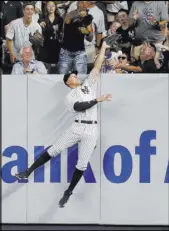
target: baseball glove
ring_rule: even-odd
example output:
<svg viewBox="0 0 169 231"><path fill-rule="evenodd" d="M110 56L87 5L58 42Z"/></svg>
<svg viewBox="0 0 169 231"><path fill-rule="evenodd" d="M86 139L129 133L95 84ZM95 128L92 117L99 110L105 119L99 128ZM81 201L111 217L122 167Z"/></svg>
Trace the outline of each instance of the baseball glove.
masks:
<svg viewBox="0 0 169 231"><path fill-rule="evenodd" d="M42 34L40 34L40 33L37 29L36 32L32 35L30 32L29 36L29 40L32 44L33 45L36 47L38 47L43 46L44 40L44 38Z"/></svg>
<svg viewBox="0 0 169 231"><path fill-rule="evenodd" d="M122 36L119 34L112 34L108 36L103 39L103 41L105 41L107 45L108 45L113 48L114 48L119 45L118 44L118 43Z"/></svg>

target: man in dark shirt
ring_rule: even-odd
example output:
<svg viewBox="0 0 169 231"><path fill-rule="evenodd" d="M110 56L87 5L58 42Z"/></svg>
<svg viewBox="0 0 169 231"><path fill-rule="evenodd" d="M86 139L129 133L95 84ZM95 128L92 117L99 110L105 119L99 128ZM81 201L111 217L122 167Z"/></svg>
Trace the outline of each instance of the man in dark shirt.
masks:
<svg viewBox="0 0 169 231"><path fill-rule="evenodd" d="M154 60L156 52L156 48L154 44L150 44L144 43L140 51L140 63L139 65L142 70L143 73L155 73L157 72L157 68Z"/></svg>
<svg viewBox="0 0 169 231"><path fill-rule="evenodd" d="M139 66L142 70L143 73L156 73L157 72L157 68L155 63L154 60L155 59L149 59L151 60L146 60L140 63Z"/></svg>
<svg viewBox="0 0 169 231"><path fill-rule="evenodd" d="M140 53L140 59L137 65L128 65L128 66L121 64L117 64L115 68L118 69L124 70L136 73L157 73L157 69L156 65L154 61L156 50L156 48L154 44L150 44L144 43L141 48Z"/></svg>
<svg viewBox="0 0 169 231"><path fill-rule="evenodd" d="M85 37L88 41L92 41L93 37L93 35L92 24L88 25L84 27L81 22L83 18L87 17L87 12L86 8L85 1L79 1L77 4L77 10L71 12L66 15L64 27L63 38L62 46L59 59L58 66L58 70L60 74L65 74L69 72L69 71L76 70L79 72L77 73L86 74L87 72L87 56L85 50L84 39Z"/></svg>
<svg viewBox="0 0 169 231"><path fill-rule="evenodd" d="M134 25L131 25L129 19L128 15L128 11L123 9L122 9L118 11L117 18L119 22L121 25L122 26L117 29L116 33L121 35L121 38L119 42L119 46L120 48L124 48L128 49L128 53L130 53L132 42L135 38L135 29Z"/></svg>

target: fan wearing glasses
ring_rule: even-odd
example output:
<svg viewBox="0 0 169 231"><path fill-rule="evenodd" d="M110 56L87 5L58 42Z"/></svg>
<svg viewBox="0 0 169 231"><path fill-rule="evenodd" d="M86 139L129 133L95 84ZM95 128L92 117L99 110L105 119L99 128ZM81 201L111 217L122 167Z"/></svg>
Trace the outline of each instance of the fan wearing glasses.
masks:
<svg viewBox="0 0 169 231"><path fill-rule="evenodd" d="M114 66L115 69L119 69L124 70L131 73L133 72L138 73L155 73L157 72L157 68L154 60L156 52L156 48L154 44L149 44L146 42L145 42L141 45L139 61L137 65L127 65L120 63Z"/></svg>
<svg viewBox="0 0 169 231"><path fill-rule="evenodd" d="M110 60L109 62L112 67L115 71L115 73L129 73L131 72L124 69L120 68L123 67L128 66L130 65L129 61L129 57L128 53L122 50L122 52L117 58L117 60Z"/></svg>

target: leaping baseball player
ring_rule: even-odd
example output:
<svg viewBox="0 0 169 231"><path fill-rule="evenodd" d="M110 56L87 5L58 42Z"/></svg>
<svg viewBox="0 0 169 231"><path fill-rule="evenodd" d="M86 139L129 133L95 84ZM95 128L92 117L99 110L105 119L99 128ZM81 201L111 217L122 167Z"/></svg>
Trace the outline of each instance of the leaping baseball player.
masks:
<svg viewBox="0 0 169 231"><path fill-rule="evenodd" d="M43 153L40 156L28 169L23 172L20 172L14 175L19 179L27 179L33 171L50 160L53 157L55 157L59 154L65 149L77 143L78 143L78 151L79 149L77 165L73 174L72 179L68 188L64 193L62 197L59 202L59 207L64 207L72 193L74 189L80 180L83 174L87 167L90 158L93 152L96 145L97 137L97 103L105 101L110 101L112 98L111 94L106 94L101 96L97 98L97 83L99 79L101 67L104 60L105 53L106 49L110 47L106 41L104 41L100 50L100 52L96 60L93 68L88 76L82 84L80 80L77 76L77 72L73 71L70 73L64 75L63 82L72 90L68 94L66 98L66 105L69 111L75 113L75 120L67 130L62 133L55 144L50 147Z"/></svg>

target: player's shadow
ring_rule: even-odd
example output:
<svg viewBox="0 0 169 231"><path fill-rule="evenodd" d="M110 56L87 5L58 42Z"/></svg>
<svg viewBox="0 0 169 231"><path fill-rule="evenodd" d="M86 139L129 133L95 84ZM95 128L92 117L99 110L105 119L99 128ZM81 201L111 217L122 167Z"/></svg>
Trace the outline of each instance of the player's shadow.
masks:
<svg viewBox="0 0 169 231"><path fill-rule="evenodd" d="M24 184L20 184L17 183L13 185L11 186L13 187L9 187L2 195L2 201L6 200L8 198L13 194L16 192L26 184L22 183Z"/></svg>
<svg viewBox="0 0 169 231"><path fill-rule="evenodd" d="M49 206L47 210L45 210L45 213L40 216L36 222L41 223L49 223L52 219L55 214L56 214L59 209L63 209L65 208L60 208L58 204L60 199L62 196L65 189L65 187L62 188L62 192L60 195L60 192L57 196L57 198L54 198L51 205Z"/></svg>
<svg viewBox="0 0 169 231"><path fill-rule="evenodd" d="M68 94L69 90L63 83L62 81L58 82L50 89L50 90L48 97L51 97L52 100L54 98L59 99L60 97L60 92L62 92L62 94L66 96ZM19 185L16 181L16 185L14 182L12 185L8 184L10 185L8 189L4 190L6 191L2 194L2 199L5 200L12 194L15 192L17 192L20 188L24 186L26 184L19 183ZM44 123L43 119L44 120L46 120L48 117L48 121L51 116L53 121L53 115L57 115L59 110L58 111L58 107L60 107L59 109L64 112L65 112L64 109L65 106L64 106L63 102L59 102L58 105L56 105L51 111L50 110L48 115L43 115L45 116L41 118ZM86 75L81 75L79 76L82 81L88 76ZM29 80L39 82L39 80L38 79L31 76L31 79ZM66 118L66 120L69 120L71 118L67 117L67 114L64 114ZM57 123L61 122L60 121L60 117L59 119L56 119ZM53 82L52 78L50 81L50 79L47 81L51 82L49 81ZM31 175L29 179L31 179L32 176ZM45 97L44 95L44 99L45 101ZM43 80L46 81L46 79ZM61 118L62 120L64 119L62 118ZM65 120L64 123L65 125ZM42 81L41 79L40 81ZM53 127L53 124L52 125Z"/></svg>
<svg viewBox="0 0 169 231"><path fill-rule="evenodd" d="M65 189L65 187L62 187L62 194L58 193L57 198L54 198L51 205L48 208L45 213L40 216L36 222L41 223L49 223L58 211L59 209L63 210L66 208L60 208L58 204L62 196ZM80 188L81 189L80 193L79 191L74 193L73 194L70 198L68 202L65 206L65 207L69 206L69 204L75 200L76 200L76 203L79 204L83 201L84 201L85 195L87 195L88 194L84 191L82 190L85 189L85 184L82 184ZM87 192L87 189L86 190Z"/></svg>
<svg viewBox="0 0 169 231"><path fill-rule="evenodd" d="M10 185L9 183L9 186L2 195L2 201L6 200L7 199L13 194L15 193L20 189L25 186L26 188L26 186L29 187L28 184L30 179L30 182L33 177L34 179L34 174L32 174L29 178L29 180L18 180L13 184ZM46 165L46 168L49 168L50 166L50 165L48 162ZM41 173L40 170L37 174L37 178ZM3 190L3 186L2 184L2 188ZM27 188L24 190L28 190Z"/></svg>

